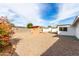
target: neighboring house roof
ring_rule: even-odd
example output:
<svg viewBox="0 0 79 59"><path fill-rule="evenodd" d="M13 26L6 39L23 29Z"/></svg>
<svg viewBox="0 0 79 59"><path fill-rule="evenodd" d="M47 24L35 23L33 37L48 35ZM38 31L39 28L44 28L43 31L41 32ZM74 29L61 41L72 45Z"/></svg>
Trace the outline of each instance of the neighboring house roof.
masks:
<svg viewBox="0 0 79 59"><path fill-rule="evenodd" d="M72 22L72 26L76 25L79 20L79 16L76 16L76 17L73 23Z"/></svg>
<svg viewBox="0 0 79 59"><path fill-rule="evenodd" d="M39 26L32 26L32 28L37 28L41 26Z"/></svg>

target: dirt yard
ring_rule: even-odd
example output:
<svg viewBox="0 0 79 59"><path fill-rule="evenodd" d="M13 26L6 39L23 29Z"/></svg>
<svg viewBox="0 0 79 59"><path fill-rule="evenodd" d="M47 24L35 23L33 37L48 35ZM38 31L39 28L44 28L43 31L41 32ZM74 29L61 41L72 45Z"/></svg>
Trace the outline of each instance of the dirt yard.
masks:
<svg viewBox="0 0 79 59"><path fill-rule="evenodd" d="M37 30L32 30L22 29L18 29L16 30L15 31L15 35L13 36L14 40L18 40L15 52L18 54L16 55L23 56L41 56L39 55L44 56L60 56L58 55L63 56L64 54L64 56L68 55L66 56L73 55L79 55L79 42L77 39L76 41L74 37L57 36L56 34L50 33L41 33Z"/></svg>

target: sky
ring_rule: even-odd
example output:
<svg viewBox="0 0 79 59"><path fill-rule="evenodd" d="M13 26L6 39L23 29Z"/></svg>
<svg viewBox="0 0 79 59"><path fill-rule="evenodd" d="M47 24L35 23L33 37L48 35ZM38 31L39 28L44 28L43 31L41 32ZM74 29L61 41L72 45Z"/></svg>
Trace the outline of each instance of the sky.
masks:
<svg viewBox="0 0 79 59"><path fill-rule="evenodd" d="M75 17L79 15L79 4L77 3L4 3L6 4L0 3L0 16L7 16L10 22L16 25L17 26L25 26L29 23L33 23L33 25L46 26L52 25L51 26L59 24L72 24L75 19Z"/></svg>

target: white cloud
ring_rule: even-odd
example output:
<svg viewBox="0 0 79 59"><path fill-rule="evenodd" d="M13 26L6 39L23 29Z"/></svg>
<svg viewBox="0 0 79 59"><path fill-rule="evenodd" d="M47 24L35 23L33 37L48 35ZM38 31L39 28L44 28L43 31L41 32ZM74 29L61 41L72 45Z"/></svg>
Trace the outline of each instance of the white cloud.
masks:
<svg viewBox="0 0 79 59"><path fill-rule="evenodd" d="M7 6L16 12L18 13L16 14L18 14L25 18L28 22L28 23L31 22L35 25L43 25L43 22L46 22L44 20L40 18L40 10L38 4L29 3L25 4L26 3L22 4L7 4Z"/></svg>
<svg viewBox="0 0 79 59"><path fill-rule="evenodd" d="M55 23L55 24L59 23L59 21L66 19L67 18L77 15L78 13L77 12L79 11L79 4L61 4L59 5L59 11L58 11L59 12L57 16L57 19L52 21L46 21L40 18L40 9L39 9L39 5L38 4L33 4L33 3L18 3L17 4L15 3L15 4L0 4L0 15L4 15L5 12L5 15L8 15L9 17L12 17L14 15L14 13L7 14L8 11L6 10L11 9L16 12L17 14L19 14L21 17L25 18L26 21L20 20L19 21L25 22L25 23L23 23L24 25L25 23L27 24L27 23L32 22L34 25L45 25L45 22L47 23L47 22L51 24L53 23ZM17 19L15 23L17 24ZM3 8L3 7L5 7ZM19 23L18 23L19 24ZM21 24L22 24L22 23Z"/></svg>
<svg viewBox="0 0 79 59"><path fill-rule="evenodd" d="M13 23L16 23L14 24L19 25L26 26L27 23L31 22L35 25L43 25L44 26L43 22L44 24L46 21L40 18L40 10L38 4L28 3L21 3L9 4L10 3L6 4L7 3L3 4L0 4L0 16L8 16L10 20L11 19L12 19L15 14L15 13L12 13L8 11L10 9L14 11L15 12L16 12L16 14L20 15L21 18L23 18L23 20L21 19L17 20L19 19L14 20ZM24 20L24 19L25 19L26 20Z"/></svg>
<svg viewBox="0 0 79 59"><path fill-rule="evenodd" d="M79 4L61 4L59 8L59 13L56 20L50 22L51 24L56 23L56 24L60 22L59 21L63 20L70 17L76 16L78 13L79 15L79 13L76 12L79 12Z"/></svg>

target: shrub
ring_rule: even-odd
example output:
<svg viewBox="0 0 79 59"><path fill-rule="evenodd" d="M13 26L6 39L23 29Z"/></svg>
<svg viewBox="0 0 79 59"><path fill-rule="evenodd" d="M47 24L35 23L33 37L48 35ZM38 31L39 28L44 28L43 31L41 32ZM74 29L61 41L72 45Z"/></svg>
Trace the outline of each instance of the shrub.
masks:
<svg viewBox="0 0 79 59"><path fill-rule="evenodd" d="M3 46L1 47L8 45L8 43L6 41L0 40L0 46Z"/></svg>
<svg viewBox="0 0 79 59"><path fill-rule="evenodd" d="M27 26L27 28L32 28L33 24L32 23L28 23Z"/></svg>
<svg viewBox="0 0 79 59"><path fill-rule="evenodd" d="M4 48L7 46L9 46L9 43L6 41L0 40L0 52L4 51Z"/></svg>
<svg viewBox="0 0 79 59"><path fill-rule="evenodd" d="M11 35L13 31L12 32L12 27L10 23L9 22L8 23L6 19L6 21L0 18L0 47L2 47L7 46L10 42L9 43L11 36L9 35ZM4 17L4 19L5 19L5 18Z"/></svg>
<svg viewBox="0 0 79 59"><path fill-rule="evenodd" d="M7 32L5 31L3 30L5 29L0 28L0 35L7 35Z"/></svg>

